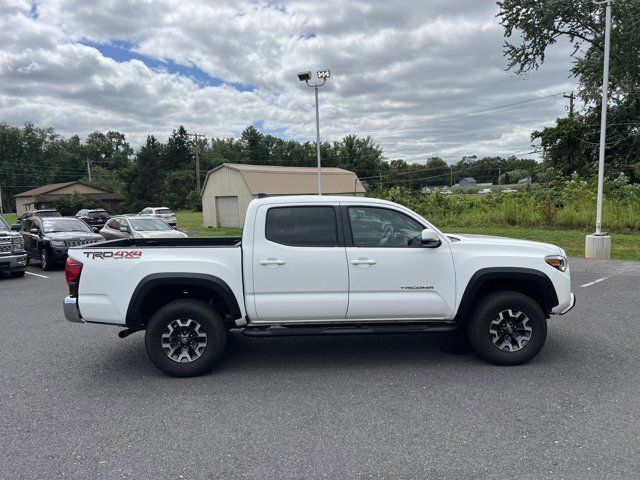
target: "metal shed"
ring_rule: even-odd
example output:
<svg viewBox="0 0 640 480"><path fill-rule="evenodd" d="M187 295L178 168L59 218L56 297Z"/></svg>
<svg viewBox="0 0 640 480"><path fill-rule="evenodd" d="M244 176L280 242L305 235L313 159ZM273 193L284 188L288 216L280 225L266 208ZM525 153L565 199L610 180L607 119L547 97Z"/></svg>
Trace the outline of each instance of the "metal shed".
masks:
<svg viewBox="0 0 640 480"><path fill-rule="evenodd" d="M260 194L273 195L317 194L317 169L312 167L291 167L224 163L208 172L202 190L203 222L205 226L239 228L243 226L245 214L250 202ZM321 168L323 194L332 195L364 195L365 189L354 172L338 168Z"/></svg>

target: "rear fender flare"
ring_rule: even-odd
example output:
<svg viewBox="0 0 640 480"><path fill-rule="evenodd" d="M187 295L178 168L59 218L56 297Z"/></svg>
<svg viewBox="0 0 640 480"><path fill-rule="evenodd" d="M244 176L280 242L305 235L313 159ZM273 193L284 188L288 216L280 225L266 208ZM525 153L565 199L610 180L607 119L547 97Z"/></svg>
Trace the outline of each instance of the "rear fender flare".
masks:
<svg viewBox="0 0 640 480"><path fill-rule="evenodd" d="M146 276L139 283L135 289L129 304L126 315L126 324L129 329L139 329L143 321L142 312L145 300L150 291L156 287L169 286L203 287L212 290L226 305L233 319L242 317L237 299L228 284L223 280L218 277L212 275L193 273L158 273Z"/></svg>

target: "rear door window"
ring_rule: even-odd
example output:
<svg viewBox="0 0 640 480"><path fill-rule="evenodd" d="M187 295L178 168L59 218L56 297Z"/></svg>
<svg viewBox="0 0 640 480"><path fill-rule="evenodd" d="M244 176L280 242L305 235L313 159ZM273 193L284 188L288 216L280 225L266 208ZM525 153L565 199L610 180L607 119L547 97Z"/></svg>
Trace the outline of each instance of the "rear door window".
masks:
<svg viewBox="0 0 640 480"><path fill-rule="evenodd" d="M267 239L273 242L285 245L303 247L333 247L338 246L338 235L335 208L328 206L314 206L312 207L273 207L268 210L266 218L266 228L265 235Z"/></svg>

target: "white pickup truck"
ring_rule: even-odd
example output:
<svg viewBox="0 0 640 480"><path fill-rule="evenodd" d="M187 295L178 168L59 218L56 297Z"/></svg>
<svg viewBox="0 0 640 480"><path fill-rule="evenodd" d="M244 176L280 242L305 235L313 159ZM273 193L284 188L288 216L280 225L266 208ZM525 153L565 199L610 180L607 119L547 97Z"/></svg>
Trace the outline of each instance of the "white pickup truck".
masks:
<svg viewBox="0 0 640 480"><path fill-rule="evenodd" d="M575 303L565 251L554 245L496 237L444 234L419 215L402 205L371 198L319 196L291 196L256 199L248 206L242 238L134 239L118 240L69 249L66 271L69 294L63 302L66 319L75 322L110 324L126 328L118 334L122 337L139 330L146 330L145 343L149 358L161 371L174 376L194 376L209 371L220 358L225 348L228 329L239 329L248 336L313 335L390 333L427 333L463 330L477 353L491 363L506 365L525 363L539 352L545 341L549 314L565 314Z"/></svg>

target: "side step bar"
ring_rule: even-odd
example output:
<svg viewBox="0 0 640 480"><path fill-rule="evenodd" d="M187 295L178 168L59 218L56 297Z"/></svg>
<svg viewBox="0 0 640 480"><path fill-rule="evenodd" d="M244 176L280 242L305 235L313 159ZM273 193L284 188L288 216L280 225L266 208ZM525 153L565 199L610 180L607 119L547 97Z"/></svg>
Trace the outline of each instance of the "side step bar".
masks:
<svg viewBox="0 0 640 480"><path fill-rule="evenodd" d="M457 331L458 327L454 324L381 324L383 325L341 326L292 326L290 327L278 326L262 328L250 327L242 329L241 333L246 336L255 337L299 336L342 335L390 334L417 333L444 333Z"/></svg>

